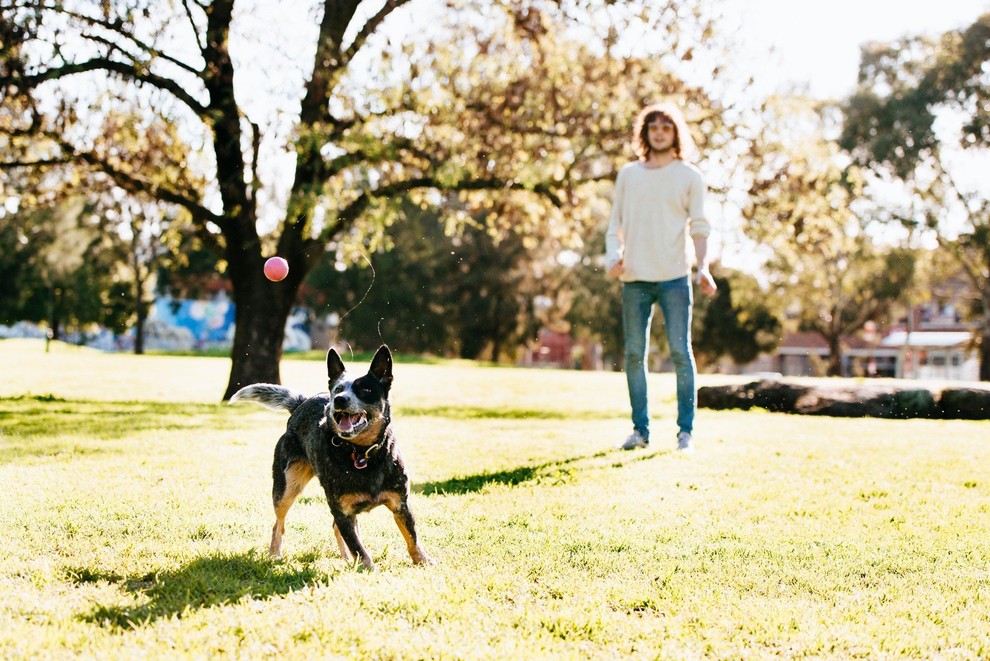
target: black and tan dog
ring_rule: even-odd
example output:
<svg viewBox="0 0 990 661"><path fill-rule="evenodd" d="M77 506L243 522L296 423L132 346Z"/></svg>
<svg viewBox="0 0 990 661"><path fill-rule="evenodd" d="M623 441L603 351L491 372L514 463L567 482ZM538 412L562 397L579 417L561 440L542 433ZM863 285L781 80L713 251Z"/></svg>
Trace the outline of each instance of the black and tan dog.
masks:
<svg viewBox="0 0 990 661"><path fill-rule="evenodd" d="M229 401L252 401L275 410L286 410L291 413L285 432L276 444L273 469L273 499L276 517L270 548L271 556L280 556L286 513L315 474L324 490L334 521L335 536L343 557L351 562L355 554L369 570L375 565L361 542L356 518L358 514L383 504L390 509L405 540L412 561L416 564L433 563L417 542L414 518L408 506L409 480L392 431L389 393L392 380L392 357L384 344L373 357L368 374L353 379L346 372L342 361L334 349L328 350L327 361L329 392L308 397L278 385L256 384L240 389Z"/></svg>

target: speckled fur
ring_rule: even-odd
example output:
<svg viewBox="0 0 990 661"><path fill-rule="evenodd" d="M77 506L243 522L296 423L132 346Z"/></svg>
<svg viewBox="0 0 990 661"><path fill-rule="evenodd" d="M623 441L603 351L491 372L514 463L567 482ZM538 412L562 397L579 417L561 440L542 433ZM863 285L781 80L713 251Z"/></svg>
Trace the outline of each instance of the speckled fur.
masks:
<svg viewBox="0 0 990 661"><path fill-rule="evenodd" d="M256 384L240 389L229 401L252 401L267 407L291 412L285 432L276 444L273 467L273 500L276 516L269 552L274 556L280 556L287 512L313 476L317 477L325 492L334 521L335 534L342 556L350 561L357 555L365 568L372 569L375 565L360 539L356 516L382 504L390 508L414 564L428 564L433 562L418 544L414 519L408 505L409 481L391 426L390 388L392 381L392 360L388 347L382 346L375 355L367 374L353 379L345 371L343 363L333 348L327 354L329 392L309 397L274 384Z"/></svg>

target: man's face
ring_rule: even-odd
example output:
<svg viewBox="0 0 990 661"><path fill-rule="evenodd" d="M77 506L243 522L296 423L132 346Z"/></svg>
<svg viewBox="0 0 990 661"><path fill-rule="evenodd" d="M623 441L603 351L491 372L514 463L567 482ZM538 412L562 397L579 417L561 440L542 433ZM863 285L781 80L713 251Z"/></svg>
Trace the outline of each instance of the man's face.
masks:
<svg viewBox="0 0 990 661"><path fill-rule="evenodd" d="M674 124L669 118L662 116L656 116L647 124L648 134L648 139L651 151L661 152L673 149L675 130Z"/></svg>

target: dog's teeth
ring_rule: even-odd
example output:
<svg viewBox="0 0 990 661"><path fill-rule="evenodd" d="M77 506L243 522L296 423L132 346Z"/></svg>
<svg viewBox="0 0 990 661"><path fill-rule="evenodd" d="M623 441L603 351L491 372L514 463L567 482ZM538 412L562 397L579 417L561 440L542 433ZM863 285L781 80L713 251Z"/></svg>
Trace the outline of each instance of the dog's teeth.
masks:
<svg viewBox="0 0 990 661"><path fill-rule="evenodd" d="M360 413L354 414L350 414L346 412L338 412L335 416L338 426L342 432L350 432L365 420L365 416Z"/></svg>

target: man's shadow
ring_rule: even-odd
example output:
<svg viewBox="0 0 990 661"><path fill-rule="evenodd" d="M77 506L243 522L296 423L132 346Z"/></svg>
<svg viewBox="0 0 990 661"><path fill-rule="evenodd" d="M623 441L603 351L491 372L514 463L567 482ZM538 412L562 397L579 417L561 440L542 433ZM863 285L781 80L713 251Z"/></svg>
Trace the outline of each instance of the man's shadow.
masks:
<svg viewBox="0 0 990 661"><path fill-rule="evenodd" d="M97 606L91 612L80 616L83 621L118 630L130 630L158 620L175 616L182 617L187 611L234 603L243 598L261 599L287 594L328 577L312 568L317 558L315 552L310 558L302 557L302 568L290 568L254 551L239 555L219 554L197 558L178 570L129 577L97 572L85 568L69 570L70 579L79 584L107 581L134 595L138 603L130 605Z"/></svg>
<svg viewBox="0 0 990 661"><path fill-rule="evenodd" d="M532 465L435 481L414 485L413 490L424 495L447 494L451 495L472 493L480 491L489 485L514 486L530 483L541 483L560 484L568 481L578 472L616 468L626 464L647 460L659 455L671 453L665 450L656 450L632 453L612 450L604 450L595 453Z"/></svg>

